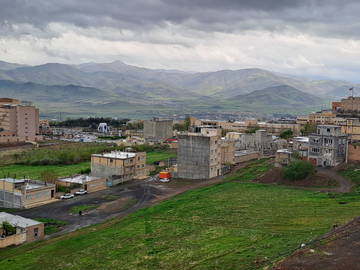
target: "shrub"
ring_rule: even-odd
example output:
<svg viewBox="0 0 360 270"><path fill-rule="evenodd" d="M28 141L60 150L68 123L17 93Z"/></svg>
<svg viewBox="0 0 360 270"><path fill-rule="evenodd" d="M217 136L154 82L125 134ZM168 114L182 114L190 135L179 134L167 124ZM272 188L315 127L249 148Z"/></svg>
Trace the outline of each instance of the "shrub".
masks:
<svg viewBox="0 0 360 270"><path fill-rule="evenodd" d="M314 167L311 163L301 160L294 160L287 166L283 168L282 173L285 178L293 181L300 180L304 179L315 172L315 168Z"/></svg>
<svg viewBox="0 0 360 270"><path fill-rule="evenodd" d="M289 139L293 137L293 131L289 129L290 130L286 130L284 131L280 134L280 138L285 139L287 139L285 140Z"/></svg>

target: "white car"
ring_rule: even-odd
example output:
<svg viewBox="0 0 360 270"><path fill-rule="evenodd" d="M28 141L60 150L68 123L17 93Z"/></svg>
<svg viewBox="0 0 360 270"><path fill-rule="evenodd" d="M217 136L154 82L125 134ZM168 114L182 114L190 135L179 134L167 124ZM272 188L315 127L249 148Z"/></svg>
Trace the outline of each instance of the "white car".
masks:
<svg viewBox="0 0 360 270"><path fill-rule="evenodd" d="M69 199L74 198L74 195L70 193L65 193L64 195L60 196L60 199Z"/></svg>
<svg viewBox="0 0 360 270"><path fill-rule="evenodd" d="M165 183L171 182L169 181L171 180L167 178L163 178L159 180L160 182Z"/></svg>
<svg viewBox="0 0 360 270"><path fill-rule="evenodd" d="M87 194L87 191L83 189L79 189L81 190L75 192L75 195L83 195Z"/></svg>

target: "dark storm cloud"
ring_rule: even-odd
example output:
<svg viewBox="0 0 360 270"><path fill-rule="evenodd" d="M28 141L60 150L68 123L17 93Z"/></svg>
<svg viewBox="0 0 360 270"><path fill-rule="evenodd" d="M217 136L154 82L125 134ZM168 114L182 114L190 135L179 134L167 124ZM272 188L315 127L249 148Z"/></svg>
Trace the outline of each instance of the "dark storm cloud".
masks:
<svg viewBox="0 0 360 270"><path fill-rule="evenodd" d="M245 30L263 30L274 31L293 30L328 36L338 36L354 38L360 35L358 15L360 11L360 3L355 0L344 0L340 1L330 0L230 0L134 0L126 1L108 0L0 0L0 22L3 26L22 23L27 23L39 28L45 28L50 22L57 22L73 24L84 28L104 26L140 31L163 25L167 23L180 24L203 31L214 31L231 32Z"/></svg>

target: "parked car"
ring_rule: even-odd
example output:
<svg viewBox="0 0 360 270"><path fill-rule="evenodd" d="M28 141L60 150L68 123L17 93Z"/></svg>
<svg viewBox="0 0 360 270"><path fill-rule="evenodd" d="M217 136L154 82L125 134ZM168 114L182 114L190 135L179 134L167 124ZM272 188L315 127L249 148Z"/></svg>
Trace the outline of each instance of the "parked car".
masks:
<svg viewBox="0 0 360 270"><path fill-rule="evenodd" d="M84 189L80 189L80 190L75 192L75 195L83 195L87 194L87 191Z"/></svg>
<svg viewBox="0 0 360 270"><path fill-rule="evenodd" d="M65 195L60 196L60 199L69 199L74 198L74 194L68 193L63 194Z"/></svg>
<svg viewBox="0 0 360 270"><path fill-rule="evenodd" d="M170 181L170 179L166 178L161 178L159 181L163 183L171 182Z"/></svg>

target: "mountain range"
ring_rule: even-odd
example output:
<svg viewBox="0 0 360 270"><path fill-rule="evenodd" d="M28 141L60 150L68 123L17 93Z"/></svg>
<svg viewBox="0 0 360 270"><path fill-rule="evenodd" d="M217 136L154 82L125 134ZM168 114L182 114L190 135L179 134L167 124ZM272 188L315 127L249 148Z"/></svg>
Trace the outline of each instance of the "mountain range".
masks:
<svg viewBox="0 0 360 270"><path fill-rule="evenodd" d="M71 116L104 115L122 115L140 117L146 117L176 114L201 113L210 111L214 113L251 112L270 113L305 113L324 107L329 107L329 102L346 96L348 88L360 86L346 81L324 80L312 80L305 78L294 77L260 69L223 70L214 72L188 72L173 70L150 69L129 65L117 60L111 63L88 63L77 65L70 65L55 63L51 63L35 66L28 66L0 61L0 96L17 98L32 101L39 106L43 115L55 115L59 112L66 112Z"/></svg>

